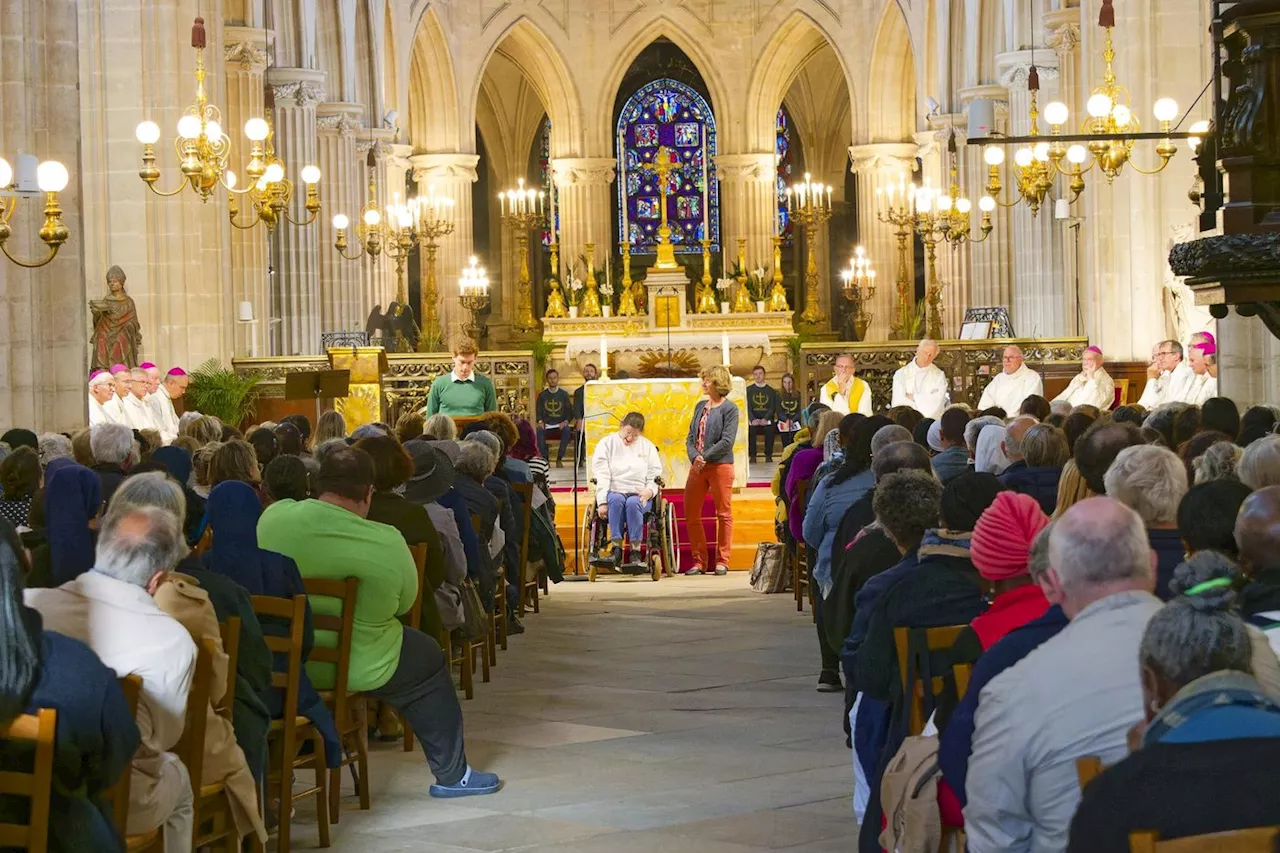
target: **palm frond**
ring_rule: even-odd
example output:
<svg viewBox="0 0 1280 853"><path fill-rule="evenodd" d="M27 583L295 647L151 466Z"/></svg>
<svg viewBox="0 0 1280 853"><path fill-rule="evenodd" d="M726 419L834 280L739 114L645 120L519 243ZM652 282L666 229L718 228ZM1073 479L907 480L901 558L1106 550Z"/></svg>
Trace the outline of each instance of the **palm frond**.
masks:
<svg viewBox="0 0 1280 853"><path fill-rule="evenodd" d="M202 414L216 416L225 424L237 428L254 413L254 403L259 393L258 387L262 380L259 374L240 375L225 367L215 359L210 359L192 372L186 395L188 405Z"/></svg>

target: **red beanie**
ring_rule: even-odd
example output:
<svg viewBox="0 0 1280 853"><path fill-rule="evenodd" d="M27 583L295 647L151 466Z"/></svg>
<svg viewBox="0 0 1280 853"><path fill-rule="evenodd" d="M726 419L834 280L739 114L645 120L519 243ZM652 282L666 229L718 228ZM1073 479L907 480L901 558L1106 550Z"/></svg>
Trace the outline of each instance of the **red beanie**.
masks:
<svg viewBox="0 0 1280 853"><path fill-rule="evenodd" d="M983 578L995 581L1011 578L1027 573L1030 547L1038 533L1051 522L1033 497L1008 491L998 493L995 500L983 513L974 529L970 546L971 559Z"/></svg>

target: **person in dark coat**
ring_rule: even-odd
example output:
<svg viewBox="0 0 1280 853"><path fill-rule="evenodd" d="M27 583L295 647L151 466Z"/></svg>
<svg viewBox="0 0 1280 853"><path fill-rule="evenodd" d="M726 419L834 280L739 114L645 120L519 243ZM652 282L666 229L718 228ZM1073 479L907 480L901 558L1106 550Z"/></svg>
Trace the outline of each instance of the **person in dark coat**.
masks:
<svg viewBox="0 0 1280 853"><path fill-rule="evenodd" d="M1235 537L1239 550L1238 563L1247 582L1242 591L1240 600L1242 612L1249 621L1266 632L1274 644L1280 644L1280 486L1271 486L1256 491L1245 500L1241 507L1235 523Z"/></svg>
<svg viewBox="0 0 1280 853"><path fill-rule="evenodd" d="M30 586L58 586L81 575L93 566L96 535L94 528L101 514L103 503L100 478L92 470L76 464L63 464L47 479L44 500L45 527L47 546L33 553L33 575L40 575L40 580L33 578Z"/></svg>
<svg viewBox="0 0 1280 853"><path fill-rule="evenodd" d="M1023 463L1010 466L1000 477L1000 482L1011 491L1028 495L1036 500L1045 514L1052 516L1056 508L1058 487L1063 467L1071 456L1064 432L1054 427L1040 423L1027 430L1018 444Z"/></svg>
<svg viewBox="0 0 1280 853"><path fill-rule="evenodd" d="M1139 649L1144 721L1133 733L1140 746L1087 785L1070 827L1068 850L1072 853L1127 853L1130 836L1134 831L1153 831L1163 840L1280 824L1280 798L1270 794L1280 753L1280 705L1252 676L1253 645L1246 625L1236 612L1235 564L1220 555L1206 550L1179 566L1170 585L1174 598L1149 620Z"/></svg>
<svg viewBox="0 0 1280 853"><path fill-rule="evenodd" d="M27 569L24 550L12 525L0 519L0 640L6 650L3 683L0 689L0 722L7 723L20 714L51 708L57 712L49 842L49 850L58 853L122 851L121 834L113 824L110 804L103 797L129 768L130 761L140 745L140 734L116 676L85 644L52 631L43 631L41 615L23 604L23 577ZM0 822L23 822L27 817L23 803L6 797L0 803ZM30 760L8 748L0 759L0 770L30 770Z"/></svg>
<svg viewBox="0 0 1280 853"><path fill-rule="evenodd" d="M206 501L192 489L190 484L193 465L191 455L183 448L175 446L165 446L158 449L152 453L150 461L161 466L168 475L182 486L186 502L186 515L183 521L183 529L189 543L196 541L194 537L201 526L206 510Z"/></svg>
<svg viewBox="0 0 1280 853"><path fill-rule="evenodd" d="M1171 595L1169 586L1174 570L1184 559L1185 551L1177 522L1179 503L1188 490L1186 468L1174 453L1166 448L1150 445L1122 449L1105 473L1104 482L1107 495L1134 509L1142 519L1147 529L1150 544L1157 557L1157 574L1155 594L1166 601Z"/></svg>

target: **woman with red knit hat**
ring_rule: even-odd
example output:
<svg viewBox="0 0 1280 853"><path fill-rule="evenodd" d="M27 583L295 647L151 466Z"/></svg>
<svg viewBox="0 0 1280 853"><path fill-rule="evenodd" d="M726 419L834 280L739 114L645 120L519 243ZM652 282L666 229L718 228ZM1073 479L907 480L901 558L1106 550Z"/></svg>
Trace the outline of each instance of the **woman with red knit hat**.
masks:
<svg viewBox="0 0 1280 853"><path fill-rule="evenodd" d="M1042 616L1050 605L1040 587L1032 578L1028 569L1030 549L1036 535L1051 522L1033 497L1009 491L1000 493L979 519L973 533L970 549L973 564L994 595L989 608L969 623L984 651L1010 631Z"/></svg>

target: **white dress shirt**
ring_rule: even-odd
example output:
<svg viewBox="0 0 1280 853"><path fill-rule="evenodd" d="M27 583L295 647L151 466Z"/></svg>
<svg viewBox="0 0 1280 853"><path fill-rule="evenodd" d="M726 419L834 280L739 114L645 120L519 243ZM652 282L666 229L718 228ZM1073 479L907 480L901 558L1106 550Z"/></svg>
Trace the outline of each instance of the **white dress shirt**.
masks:
<svg viewBox="0 0 1280 853"><path fill-rule="evenodd" d="M1114 381L1103 368L1099 368L1092 377L1087 377L1083 371L1076 376L1064 391L1054 398L1054 401L1067 401L1073 406L1090 405L1105 411L1110 409L1114 403L1115 387Z"/></svg>
<svg viewBox="0 0 1280 853"><path fill-rule="evenodd" d="M936 365L931 364L926 368L919 367L914 359L894 373L891 407L910 406L926 417L935 419L941 415L949 400L946 375Z"/></svg>
<svg viewBox="0 0 1280 853"><path fill-rule="evenodd" d="M158 430L151 408L145 401L130 393L121 402L121 407L123 411L126 425L135 430L154 429Z"/></svg>
<svg viewBox="0 0 1280 853"><path fill-rule="evenodd" d="M858 378L854 377L847 392L841 392L835 378L831 379L821 387L820 396L820 402L839 414L849 414L853 411L868 417L873 415L872 393L866 382ZM855 395L855 389L860 386L861 390L855 410L850 405L850 397Z"/></svg>
<svg viewBox="0 0 1280 853"><path fill-rule="evenodd" d="M1043 395L1043 383L1040 374L1023 363L1013 374L1002 372L995 376L985 389L978 405L979 411L998 406L1011 417L1018 413L1024 400L1031 395Z"/></svg>
<svg viewBox="0 0 1280 853"><path fill-rule="evenodd" d="M1189 398L1186 402L1196 406L1201 406L1208 400L1218 395L1218 380L1207 372L1194 377L1189 393Z"/></svg>
<svg viewBox="0 0 1280 853"><path fill-rule="evenodd" d="M592 457L592 472L596 482L596 495L597 505L605 505L610 491L625 495L638 495L645 490L657 491L656 479L662 474L662 464L656 446L641 435L631 445L627 445L618 433L614 433L604 438L597 444Z"/></svg>
<svg viewBox="0 0 1280 853"><path fill-rule="evenodd" d="M161 434L162 440L166 445L170 443L178 436L179 420L171 399L162 383L158 390L146 398L151 410L154 421Z"/></svg>
<svg viewBox="0 0 1280 853"><path fill-rule="evenodd" d="M56 631L86 643L119 677L136 673L143 681L136 717L142 743L132 762L128 831L132 834L148 831L164 822L187 785L186 774L176 756L169 752L178 741L184 728L187 697L194 673L197 648L183 625L162 611L145 589L92 571L54 589L27 589L24 603L41 613L45 629Z"/></svg>

